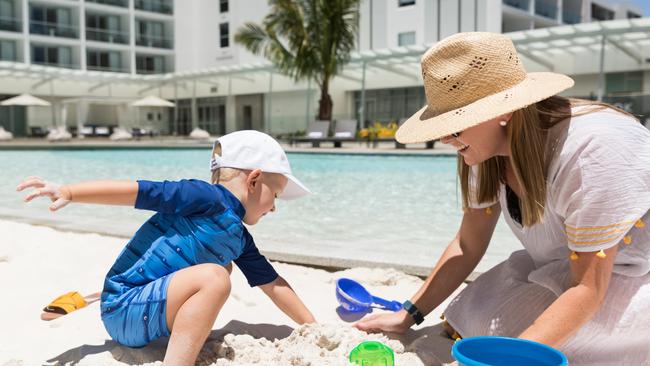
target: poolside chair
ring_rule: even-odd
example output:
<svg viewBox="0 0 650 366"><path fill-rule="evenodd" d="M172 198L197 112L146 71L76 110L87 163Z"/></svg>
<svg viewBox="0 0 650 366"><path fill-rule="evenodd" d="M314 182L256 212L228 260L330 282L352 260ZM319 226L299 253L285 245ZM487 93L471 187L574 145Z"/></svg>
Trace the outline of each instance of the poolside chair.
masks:
<svg viewBox="0 0 650 366"><path fill-rule="evenodd" d="M291 139L289 144L293 145L294 143L307 142L311 142L313 147L320 147L320 142L327 141L330 125L330 121L322 120L317 120L310 123L305 136L297 137Z"/></svg>
<svg viewBox="0 0 650 366"><path fill-rule="evenodd" d="M357 127L358 125L357 120L347 119L337 120L335 124L334 135L330 140L334 142L334 147L339 149L342 145L342 142L349 141L356 141Z"/></svg>
<svg viewBox="0 0 650 366"><path fill-rule="evenodd" d="M49 130L44 128L40 126L30 126L30 136L40 138L48 136Z"/></svg>
<svg viewBox="0 0 650 366"><path fill-rule="evenodd" d="M82 129L79 129L78 134L85 137L93 137L94 135L94 126L84 125L80 128Z"/></svg>
<svg viewBox="0 0 650 366"><path fill-rule="evenodd" d="M436 140L431 140L433 141L427 141L425 144L425 148L428 149L433 149L435 144ZM396 139L395 141L395 148L398 149L404 149L406 148L405 144L399 143ZM407 118L400 118L398 122L398 127L402 127L400 126L407 121Z"/></svg>
<svg viewBox="0 0 650 366"><path fill-rule="evenodd" d="M110 128L109 126L96 126L94 130L95 135L99 137L108 137L111 135Z"/></svg>

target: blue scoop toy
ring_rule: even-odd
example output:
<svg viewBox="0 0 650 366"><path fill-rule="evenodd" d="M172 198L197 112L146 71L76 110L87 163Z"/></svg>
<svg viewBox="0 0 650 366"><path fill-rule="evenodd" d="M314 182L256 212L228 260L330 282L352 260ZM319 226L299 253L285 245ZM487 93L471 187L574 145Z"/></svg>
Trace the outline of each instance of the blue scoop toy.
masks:
<svg viewBox="0 0 650 366"><path fill-rule="evenodd" d="M402 309L402 302L386 300L372 295L360 284L352 279L344 278L339 278L336 283L336 296L339 303L342 308L349 312L367 312L372 309L373 304L377 304L379 307L387 310L398 311Z"/></svg>

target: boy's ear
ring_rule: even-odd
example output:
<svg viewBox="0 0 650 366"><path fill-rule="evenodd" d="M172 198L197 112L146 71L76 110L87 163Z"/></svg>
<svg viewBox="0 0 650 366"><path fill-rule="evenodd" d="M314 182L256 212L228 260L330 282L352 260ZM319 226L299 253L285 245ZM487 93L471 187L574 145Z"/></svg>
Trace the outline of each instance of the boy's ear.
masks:
<svg viewBox="0 0 650 366"><path fill-rule="evenodd" d="M262 171L259 169L255 169L249 173L246 179L247 187L249 191L251 191L260 183L262 176Z"/></svg>

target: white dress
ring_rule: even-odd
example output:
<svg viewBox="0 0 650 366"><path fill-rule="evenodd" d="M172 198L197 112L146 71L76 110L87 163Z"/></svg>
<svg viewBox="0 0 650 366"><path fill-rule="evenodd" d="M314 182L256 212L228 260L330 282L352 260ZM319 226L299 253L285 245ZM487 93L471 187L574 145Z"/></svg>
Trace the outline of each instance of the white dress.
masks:
<svg viewBox="0 0 650 366"><path fill-rule="evenodd" d="M634 120L612 110L605 110L567 119L551 128L546 149L549 166L546 207L543 222L525 229L510 216L506 199L506 188L502 184L499 200L505 220L524 247L468 285L450 304L444 313L448 322L463 337L486 335L518 336L554 301L569 287L570 275L569 255L573 252L597 251L618 245L619 249L605 301L595 316L559 348L566 354L572 366L589 365L650 365L650 212L650 131ZM475 208L487 207L491 204L471 204Z"/></svg>

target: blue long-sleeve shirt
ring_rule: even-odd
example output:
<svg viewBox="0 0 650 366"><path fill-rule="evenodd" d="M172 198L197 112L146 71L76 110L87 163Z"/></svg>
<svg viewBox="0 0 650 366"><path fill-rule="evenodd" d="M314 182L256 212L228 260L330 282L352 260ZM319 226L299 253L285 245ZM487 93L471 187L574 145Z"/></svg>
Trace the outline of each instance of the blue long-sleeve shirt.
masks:
<svg viewBox="0 0 650 366"><path fill-rule="evenodd" d="M190 180L155 182L138 180L138 191L135 207L158 212L142 225L120 254L105 278L103 302L108 302L110 297L119 296L130 288L142 285L184 268L203 263L216 263L224 266L234 261L246 277L250 286L257 286L271 282L277 278L278 274L257 248L252 237L242 223L245 212L243 205L236 197L221 185L214 185L198 180Z"/></svg>

